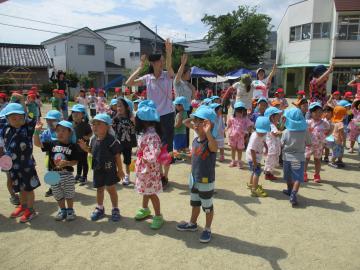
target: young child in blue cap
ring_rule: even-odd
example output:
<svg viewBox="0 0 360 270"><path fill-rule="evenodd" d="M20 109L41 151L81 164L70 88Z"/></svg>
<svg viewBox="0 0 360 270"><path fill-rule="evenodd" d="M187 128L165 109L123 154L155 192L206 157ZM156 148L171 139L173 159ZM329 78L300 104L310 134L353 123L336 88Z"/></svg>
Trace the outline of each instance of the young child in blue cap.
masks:
<svg viewBox="0 0 360 270"><path fill-rule="evenodd" d="M195 130L198 135L194 140L192 144L192 167L190 177L190 204L192 207L192 214L189 222L182 222L175 227L180 231L195 231L198 229L197 220L200 213L200 206L206 214L206 225L200 237L200 242L205 243L209 242L211 239L211 226L214 214L213 203L213 198L215 179L215 175L216 153L219 148L215 139L216 135L216 131L214 128L216 117L214 110L206 106L200 106L191 116L192 122L186 121L188 127Z"/></svg>
<svg viewBox="0 0 360 270"><path fill-rule="evenodd" d="M148 207L149 199L152 202L155 214L150 225L150 229L160 229L164 223L164 220L160 211L160 201L158 195L163 189L161 178L161 165L158 159L161 152L161 133L160 118L157 112L155 103L150 100L141 101L135 118L135 126L136 132L139 136L138 141L137 157L135 169L136 177L135 188L138 193L143 196L142 207L137 212L135 218L137 220L143 220L152 214Z"/></svg>
<svg viewBox="0 0 360 270"><path fill-rule="evenodd" d="M55 217L55 221L61 221L66 219L66 221L72 221L76 218L73 206L73 201L75 194L75 179L73 175L74 170L73 167L77 164L79 157L79 150L76 141L75 131L71 122L62 120L56 126L56 138L49 141L42 142L39 136L43 126L43 124L39 121L35 128L34 141L35 146L40 147L42 151L48 153L49 157L48 168L49 171L54 171L58 172L60 179L59 183L51 186L54 197L58 204L60 209Z"/></svg>
<svg viewBox="0 0 360 270"><path fill-rule="evenodd" d="M184 120L188 118L188 116L187 112L190 108L190 105L187 100L184 96L180 96L175 99L173 103L175 105L176 113L174 128L174 138L173 140L174 150L178 152L184 152L186 148L187 144L186 127L183 123Z"/></svg>
<svg viewBox="0 0 360 270"><path fill-rule="evenodd" d="M72 121L77 140L82 140L89 144L90 138L92 135L92 131L91 127L89 123L89 119L87 114L87 110L85 106L81 104L77 104L72 107L71 111L71 115L70 117ZM79 148L79 157L77 165L77 172L75 177L75 181L79 181L81 186L85 185L87 181L87 177L89 169L88 160L88 153Z"/></svg>
<svg viewBox="0 0 360 270"><path fill-rule="evenodd" d="M35 197L34 190L41 185L35 168L35 161L33 157L33 148L32 139L36 123L36 119L27 118L24 97L19 94L12 94L21 103L10 103L0 112L5 118L0 119L0 137L2 140L4 145L5 155L12 157L12 167L9 171L9 176L12 181L12 187L15 193L20 192L20 204L11 214L12 218L20 217L20 222L24 223L30 221L36 216L36 212L34 210L34 203Z"/></svg>
<svg viewBox="0 0 360 270"><path fill-rule="evenodd" d="M283 147L283 168L284 180L287 181L287 189L283 190L283 193L290 196L290 202L292 206L298 205L297 194L300 188L300 184L304 182L305 154L305 147L311 145L311 138L310 134L307 130L307 124L304 116L301 110L297 108L286 109L284 114L286 119L285 126L286 128L282 134L281 143Z"/></svg>
<svg viewBox="0 0 360 270"><path fill-rule="evenodd" d="M42 143L51 141L56 138L56 132L55 132L57 124L61 121L62 117L62 113L60 111L56 110L50 110L46 115L44 118L46 121L47 125L47 129L41 131L40 136L40 140ZM52 191L51 186L45 194L45 198L46 197L52 196ZM48 167L48 157L45 159L46 163L46 167Z"/></svg>
<svg viewBox="0 0 360 270"><path fill-rule="evenodd" d="M255 125L255 131L251 134L248 145L246 151L246 159L249 165L249 168L252 173L250 178L250 182L248 186L251 190L251 196L256 197L266 197L267 193L263 189L261 185L258 185L260 175L262 171L261 168L261 164L263 149L267 147L265 141L267 133L271 131L271 124L269 118L265 116L258 116Z"/></svg>
<svg viewBox="0 0 360 270"><path fill-rule="evenodd" d="M90 141L90 146L83 140L79 140L80 147L85 151L92 154L92 167L94 175L93 180L93 184L97 191L96 199L97 201L97 205L91 216L91 221L97 221L105 216L105 209L103 204L104 200L104 192L106 187L107 192L109 193L112 205L112 211L111 220L115 222L120 221L120 211L118 207L118 196L116 188L116 183L117 183L124 178L124 174L122 166L121 155L121 145L111 131L112 121L108 114L102 113L95 116L92 121L92 129L95 136L92 137Z"/></svg>
<svg viewBox="0 0 360 270"><path fill-rule="evenodd" d="M123 185L130 185L130 166L131 162L132 148L137 146L136 136L135 131L135 125L132 119L132 115L133 105L131 101L123 97L119 97L116 104L117 108L117 113L113 120L113 128L115 132L117 138L121 145L121 153L123 156L123 162L125 165L125 169L126 169L124 178Z"/></svg>

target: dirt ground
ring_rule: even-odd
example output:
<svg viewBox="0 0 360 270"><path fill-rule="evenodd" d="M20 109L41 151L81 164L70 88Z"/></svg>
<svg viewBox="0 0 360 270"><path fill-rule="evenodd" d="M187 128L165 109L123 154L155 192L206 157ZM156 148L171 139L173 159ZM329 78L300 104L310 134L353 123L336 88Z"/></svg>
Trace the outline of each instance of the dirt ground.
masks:
<svg viewBox="0 0 360 270"><path fill-rule="evenodd" d="M57 205L53 198L45 198L44 194L48 187L44 184L36 190L36 208L38 215L31 223L21 224L16 220L8 217L13 208L10 204L6 184L6 177L4 173L0 173L0 269L187 269L344 269L360 269L359 242L360 206L360 159L358 155L346 153L344 161L347 165L345 169L333 169L323 163L321 175L323 179L322 184L316 184L312 180L301 187L299 198L300 205L295 209L291 207L286 196L281 192L285 185L281 180L274 182L267 181L261 176L261 181L269 196L268 198L252 198L246 188L246 183L249 179L249 171L228 167L230 150L226 150L226 163L218 163L216 169L216 194L214 199L215 215L212 228L213 238L209 244L201 244L198 239L201 232L178 232L175 227L178 222L189 219L190 214L188 180L191 165L180 162L171 167L169 188L160 195L162 213L167 223L158 231L154 231L149 228L149 221L138 222L134 220L135 212L141 204L141 197L133 191L133 186L125 187L118 185L119 202L122 218L117 224L106 219L96 222L90 221L89 217L95 205L95 191L92 187L91 176L88 186L76 186L75 210L78 218L72 222L56 222L53 217L57 211ZM38 173L42 178L44 174L44 155L37 148L34 153L38 166ZM105 200L105 208L108 215L111 210L110 198L106 195ZM206 221L202 212L198 224L202 227ZM309 174L312 178L313 164L311 164ZM277 170L277 176L282 176L281 170Z"/></svg>

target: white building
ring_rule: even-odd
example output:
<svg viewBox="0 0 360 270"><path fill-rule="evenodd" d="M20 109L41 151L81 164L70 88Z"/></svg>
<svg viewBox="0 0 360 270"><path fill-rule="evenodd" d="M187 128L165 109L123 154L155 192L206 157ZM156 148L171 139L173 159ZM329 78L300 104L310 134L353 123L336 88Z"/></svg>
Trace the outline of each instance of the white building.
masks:
<svg viewBox="0 0 360 270"><path fill-rule="evenodd" d="M140 61L140 57L143 53L148 55L155 52L163 51L164 45L164 39L140 21L129 23L95 30L96 33L106 39L107 39L107 44L114 46L114 63L124 68L132 70L136 69L139 65Z"/></svg>
<svg viewBox="0 0 360 270"><path fill-rule="evenodd" d="M328 81L327 88L329 92L332 89L344 90L348 81L351 80L353 75L360 71L360 0L305 0L289 6L286 11L279 25L277 32L277 63L280 70L278 73L278 82L286 91L288 95L294 95L297 90L303 89L308 90L312 70L314 66L321 64L328 66L332 60L335 65L334 72Z"/></svg>
<svg viewBox="0 0 360 270"><path fill-rule="evenodd" d="M85 27L47 40L41 43L45 47L56 70L60 70L76 72L77 74L90 76L95 79L94 84L95 87L102 87L109 81L116 77L121 75L121 68L112 62L114 62L114 53L115 47L108 44L106 44L106 39L89 28Z"/></svg>

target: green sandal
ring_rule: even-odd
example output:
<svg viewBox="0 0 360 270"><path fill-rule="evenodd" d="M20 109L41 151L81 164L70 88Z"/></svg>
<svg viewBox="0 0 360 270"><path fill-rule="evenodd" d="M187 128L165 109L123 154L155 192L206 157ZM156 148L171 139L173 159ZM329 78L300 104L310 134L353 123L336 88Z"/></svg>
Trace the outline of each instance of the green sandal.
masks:
<svg viewBox="0 0 360 270"><path fill-rule="evenodd" d="M150 228L156 230L161 228L164 223L163 217L161 215L159 216L154 216L151 225L150 223Z"/></svg>
<svg viewBox="0 0 360 270"><path fill-rule="evenodd" d="M138 220L142 220L146 218L151 215L151 213L150 209L146 208L148 209L140 208L137 212L135 216L135 219Z"/></svg>

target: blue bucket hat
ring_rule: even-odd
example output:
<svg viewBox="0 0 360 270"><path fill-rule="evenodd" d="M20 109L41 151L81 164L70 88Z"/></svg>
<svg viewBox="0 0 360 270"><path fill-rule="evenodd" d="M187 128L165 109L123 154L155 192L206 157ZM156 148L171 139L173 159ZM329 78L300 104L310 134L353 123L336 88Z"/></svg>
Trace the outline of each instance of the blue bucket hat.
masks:
<svg viewBox="0 0 360 270"><path fill-rule="evenodd" d="M269 117L275 114L278 114L282 112L283 111L275 107L268 107L265 111L264 116Z"/></svg>
<svg viewBox="0 0 360 270"><path fill-rule="evenodd" d="M72 143L76 143L76 136L75 132L73 128L73 124L71 122L64 120L60 121L57 125L58 126L62 126L70 129L71 130L71 134L70 141ZM57 140L57 137L52 138L52 140Z"/></svg>
<svg viewBox="0 0 360 270"><path fill-rule="evenodd" d="M75 104L71 109L72 112L80 112L86 114L86 109L84 105L80 104Z"/></svg>
<svg viewBox="0 0 360 270"><path fill-rule="evenodd" d="M318 102L312 102L311 104L310 102L309 109L311 111L316 108L322 108L322 105Z"/></svg>
<svg viewBox="0 0 360 270"><path fill-rule="evenodd" d="M265 97L261 97L257 100L257 104L258 104L263 101L267 103L268 103L268 101Z"/></svg>
<svg viewBox="0 0 360 270"><path fill-rule="evenodd" d="M212 103L212 99L210 98L205 98L202 103L205 105L207 105L211 103Z"/></svg>
<svg viewBox="0 0 360 270"><path fill-rule="evenodd" d="M255 126L256 132L261 133L266 133L271 131L271 123L268 117L264 116L260 116L256 119Z"/></svg>
<svg viewBox="0 0 360 270"><path fill-rule="evenodd" d="M184 96L179 96L181 97L177 97L173 102L174 105L182 105L185 111L188 111L190 109L190 105L187 100Z"/></svg>
<svg viewBox="0 0 360 270"><path fill-rule="evenodd" d="M303 131L307 129L307 125L306 120L301 110L297 108L286 109L284 115L286 119L285 126L289 131Z"/></svg>
<svg viewBox="0 0 360 270"><path fill-rule="evenodd" d="M209 105L209 107L215 110L217 110L215 109L219 107L223 105L217 103L213 103Z"/></svg>
<svg viewBox="0 0 360 270"><path fill-rule="evenodd" d="M190 115L191 118L195 118L195 117L206 120L209 120L214 126L211 133L212 133L212 136L216 138L217 136L217 132L218 128L215 125L217 116L214 110L208 106L204 105L201 105L195 112Z"/></svg>
<svg viewBox="0 0 360 270"><path fill-rule="evenodd" d="M338 106L347 107L351 106L351 103L349 101L345 100L340 100L337 104Z"/></svg>
<svg viewBox="0 0 360 270"><path fill-rule="evenodd" d="M235 101L234 108L235 109L243 108L246 109L246 107L245 103L244 103L241 101L237 101L236 103Z"/></svg>
<svg viewBox="0 0 360 270"><path fill-rule="evenodd" d="M140 120L147 121L151 121L160 122L160 118L156 109L156 106L153 101L149 100L145 100L141 102L140 101L136 115Z"/></svg>
<svg viewBox="0 0 360 270"><path fill-rule="evenodd" d="M105 113L100 113L102 114L98 114L93 118L93 122L95 120L103 122L108 125L111 126L112 124L112 120L109 115Z"/></svg>
<svg viewBox="0 0 360 270"><path fill-rule="evenodd" d="M60 121L62 119L62 115L61 112L60 112L57 110L52 110L48 111L48 112L44 118L48 120L53 120Z"/></svg>
<svg viewBox="0 0 360 270"><path fill-rule="evenodd" d="M111 106L117 105L118 100L116 99L111 99L110 103L110 107Z"/></svg>
<svg viewBox="0 0 360 270"><path fill-rule="evenodd" d="M18 114L25 115L25 111L23 106L21 104L17 103L9 103L2 111L2 115L4 116L8 116L12 114Z"/></svg>

